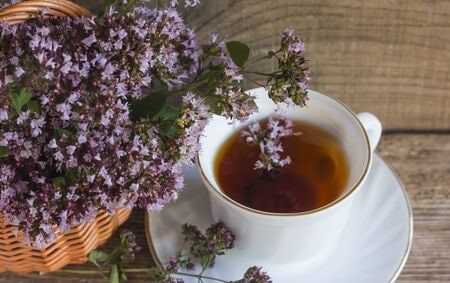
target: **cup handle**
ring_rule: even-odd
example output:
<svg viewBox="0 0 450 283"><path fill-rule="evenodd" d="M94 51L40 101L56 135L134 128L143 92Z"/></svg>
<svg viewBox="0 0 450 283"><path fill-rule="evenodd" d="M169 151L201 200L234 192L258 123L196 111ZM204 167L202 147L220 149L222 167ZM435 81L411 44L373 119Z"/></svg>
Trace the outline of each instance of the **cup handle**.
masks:
<svg viewBox="0 0 450 283"><path fill-rule="evenodd" d="M366 132L368 137L371 150L374 151L376 148L380 140L382 132L382 125L379 119L374 115L368 112L361 112L363 113L358 113L357 116L360 121Z"/></svg>

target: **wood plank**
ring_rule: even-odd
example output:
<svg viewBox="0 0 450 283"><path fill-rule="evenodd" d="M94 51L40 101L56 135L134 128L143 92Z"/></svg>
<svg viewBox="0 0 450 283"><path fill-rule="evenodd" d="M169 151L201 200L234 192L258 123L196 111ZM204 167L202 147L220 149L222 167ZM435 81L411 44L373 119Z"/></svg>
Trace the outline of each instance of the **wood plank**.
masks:
<svg viewBox="0 0 450 283"><path fill-rule="evenodd" d="M398 173L405 185L412 203L414 219L414 236L412 249L410 257L398 282L450 282L450 254L449 250L450 244L450 135L391 135L383 137L379 150L382 156Z"/></svg>
<svg viewBox="0 0 450 283"><path fill-rule="evenodd" d="M382 0L372 1L350 0L341 1L291 0L266 1L256 0L237 1L233 0L211 1L205 0L199 8L188 10L187 21L197 29L201 38L214 31L221 32L226 38L241 40L249 43L255 57L263 56L268 50L276 48L279 43L278 33L286 27L293 26L306 42L306 47L311 60L311 68L314 75L312 89L338 97L356 111L369 111L379 116L386 128L431 129L450 128L450 85L449 81L450 43L450 1L406 0L398 1ZM258 70L269 71L274 67L263 63L254 68Z"/></svg>
<svg viewBox="0 0 450 283"><path fill-rule="evenodd" d="M412 203L415 223L414 239L410 257L398 281L403 283L430 282L450 282L450 162L450 135L428 135L391 134L383 136L378 152L397 172L405 185ZM34 274L22 277L11 274L0 274L0 283L9 282L27 283L32 282L69 283L86 282L99 283L104 281L94 274L79 274L67 273L71 271L92 272L96 270L94 266L88 264L79 266L69 266L64 271L46 275L40 275ZM136 233L138 242L143 249L137 256L135 261L127 266L134 268L152 266L153 262L147 248L145 237L143 211L137 210L123 227ZM149 282L144 273L138 274L129 274L130 282ZM117 234L103 247L110 250L117 242Z"/></svg>

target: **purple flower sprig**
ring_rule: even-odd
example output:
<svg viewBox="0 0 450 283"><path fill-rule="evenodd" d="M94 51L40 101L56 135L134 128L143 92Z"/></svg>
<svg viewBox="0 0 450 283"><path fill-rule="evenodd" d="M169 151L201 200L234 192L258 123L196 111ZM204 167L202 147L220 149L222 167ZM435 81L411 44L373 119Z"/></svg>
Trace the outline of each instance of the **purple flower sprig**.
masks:
<svg viewBox="0 0 450 283"><path fill-rule="evenodd" d="M255 163L255 170L262 170L266 172L271 172L276 171L285 166L291 163L291 158L288 156L282 157L283 148L281 142L283 138L293 135L298 135L301 133L293 133L293 122L285 117L281 117L269 117L266 124L263 128L260 122L253 122L245 129L241 131L241 137L243 137L248 144L258 146L260 150L259 158Z"/></svg>
<svg viewBox="0 0 450 283"><path fill-rule="evenodd" d="M245 273L243 278L242 279L237 281L236 283L268 283L272 282L270 278L266 272L262 271L262 269L263 268L254 266L249 268L248 269Z"/></svg>
<svg viewBox="0 0 450 283"><path fill-rule="evenodd" d="M278 62L278 67L279 71L275 73L269 78L268 83L270 87L269 96L274 102L291 102L296 105L305 106L308 98L307 94L311 77L307 60L305 54L305 44L294 33L293 28L288 28L281 32L281 45L279 50L275 52L269 52L268 56L269 58L274 57Z"/></svg>
<svg viewBox="0 0 450 283"><path fill-rule="evenodd" d="M206 234L204 234L195 226L187 224L182 226L182 233L184 236L185 240L190 246L190 253L194 260L198 260L201 264L202 270L203 270L214 265L216 256L223 255L225 251L234 248L235 235L227 228L223 222L217 222L206 229Z"/></svg>
<svg viewBox="0 0 450 283"><path fill-rule="evenodd" d="M308 99L308 90L311 79L311 73L309 69L309 62L305 54L305 44L299 37L295 35L293 28L288 28L280 33L281 39L280 49L273 51L269 51L268 54L260 59L276 59L278 67L274 72L266 74L266 73L248 71L248 73L267 77L267 81L265 85L269 90L269 96L274 102L278 103L282 102L301 106L305 106Z"/></svg>
<svg viewBox="0 0 450 283"><path fill-rule="evenodd" d="M182 233L185 239L185 243L189 246L187 253L183 255L183 251L179 251L175 256L165 263L163 269L157 268L152 269L153 279L158 282L174 282L181 283L185 281L175 276L185 276L212 281L234 283L272 283L270 277L259 267L254 266L249 268L245 273L242 279L234 281L229 281L210 277L203 275L206 269L213 266L217 256L224 255L226 251L233 248L236 237L232 231L222 222L217 222L208 227L203 234L197 226L186 224L182 225ZM195 267L195 262L199 262L201 270L199 274L191 273Z"/></svg>
<svg viewBox="0 0 450 283"><path fill-rule="evenodd" d="M89 256L89 261L95 264L100 269L101 275L113 282L122 282L126 280L126 272L147 272L150 276L151 282L168 283L182 283L185 281L179 276L196 278L200 281L205 280L209 282L246 283L272 283L270 277L259 267L255 266L249 267L241 279L233 281L216 278L204 275L206 269L212 267L216 257L224 255L226 251L233 248L236 238L233 232L222 222L217 222L209 226L204 233L196 226L188 224L182 225L182 232L187 248L179 251L161 266L148 269L138 269L134 268L130 270L124 267L123 262L134 259L134 253L138 250L135 241L135 236L130 232L126 231L121 233L121 243L110 253L96 250L91 252ZM199 262L201 271L195 274L194 270Z"/></svg>

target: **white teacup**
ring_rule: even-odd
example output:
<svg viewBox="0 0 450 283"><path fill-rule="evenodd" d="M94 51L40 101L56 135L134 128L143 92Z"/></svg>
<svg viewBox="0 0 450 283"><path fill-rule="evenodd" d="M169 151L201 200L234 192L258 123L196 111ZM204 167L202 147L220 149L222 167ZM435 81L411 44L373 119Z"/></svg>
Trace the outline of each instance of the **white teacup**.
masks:
<svg viewBox="0 0 450 283"><path fill-rule="evenodd" d="M242 250L246 256L256 259L258 263L271 263L278 264L309 260L324 254L338 243L339 237L345 226L349 213L359 213L350 209L355 195L363 185L370 169L372 161L372 153L378 143L381 136L382 128L380 121L373 115L369 113L361 113L357 115L339 101L314 91L309 91L309 100L305 108L281 105L281 111L287 118L304 121L317 126L336 136L340 140L349 163L349 176L347 186L340 197L328 205L309 211L298 213L273 213L256 210L245 206L233 200L222 192L214 174L214 162L217 153L226 139L238 129L243 127L243 124L233 123L223 117L215 116L207 126L200 141L202 148L197 164L203 180L209 191L212 215L216 221L223 220L237 235L236 249ZM259 108L259 112L251 116L249 121L262 119L273 114L277 107L267 96L267 92L262 88L250 90L251 94L257 97L256 102Z"/></svg>

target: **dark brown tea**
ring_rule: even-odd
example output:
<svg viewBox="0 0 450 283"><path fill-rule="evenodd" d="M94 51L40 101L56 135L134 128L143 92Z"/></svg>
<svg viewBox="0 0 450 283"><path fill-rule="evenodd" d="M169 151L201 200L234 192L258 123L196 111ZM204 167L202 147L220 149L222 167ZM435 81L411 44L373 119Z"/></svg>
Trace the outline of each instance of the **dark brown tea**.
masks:
<svg viewBox="0 0 450 283"><path fill-rule="evenodd" d="M259 156L259 147L247 144L238 131L231 135L221 147L215 161L215 174L219 184L224 193L234 200L248 207L262 211L278 213L290 213L301 212L315 209L330 203L338 198L343 192L347 182L349 171L348 162L338 138L315 126L302 122L294 121L294 131L302 134L283 138L282 143L284 150L282 157L289 155L292 160L291 164L287 165L281 169L275 177L263 173L259 170L254 170L255 163Z"/></svg>

